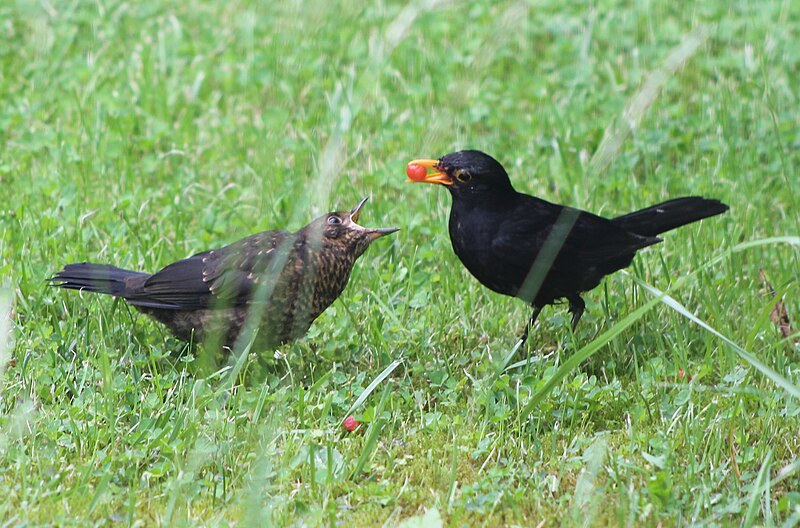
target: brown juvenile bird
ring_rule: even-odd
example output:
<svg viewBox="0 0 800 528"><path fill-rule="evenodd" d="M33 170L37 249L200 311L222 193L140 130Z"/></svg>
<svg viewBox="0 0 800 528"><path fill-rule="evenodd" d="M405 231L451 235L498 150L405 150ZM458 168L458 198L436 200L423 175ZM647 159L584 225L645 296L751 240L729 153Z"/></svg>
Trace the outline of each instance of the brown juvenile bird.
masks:
<svg viewBox="0 0 800 528"><path fill-rule="evenodd" d="M438 160L413 160L407 166L409 181L440 184L447 188L453 199L449 222L449 232L454 251L464 265L482 284L496 292L522 299L533 307L533 312L522 337L523 342L543 306L554 304L560 299L568 300L573 330L583 314L585 303L579 294L597 287L604 276L628 266L638 250L662 241L656 235L728 210L728 206L717 200L698 197L682 197L614 218L604 218L588 212L555 204L515 191L502 165L488 154L474 150L465 150L446 155Z"/></svg>
<svg viewBox="0 0 800 528"><path fill-rule="evenodd" d="M256 346L262 348L272 347L304 336L312 323L344 290L355 262L375 239L396 232L398 228L366 228L356 224L366 197L349 212L332 212L318 218L295 233L279 230L258 233L221 248L200 253L169 265L154 274L125 270L110 265L86 263L70 264L50 279L52 286L114 295L122 298L129 304L167 326L179 339L196 342L217 337L224 346L232 347L241 334L244 340L250 340L251 333L243 333L244 328L257 329Z"/></svg>

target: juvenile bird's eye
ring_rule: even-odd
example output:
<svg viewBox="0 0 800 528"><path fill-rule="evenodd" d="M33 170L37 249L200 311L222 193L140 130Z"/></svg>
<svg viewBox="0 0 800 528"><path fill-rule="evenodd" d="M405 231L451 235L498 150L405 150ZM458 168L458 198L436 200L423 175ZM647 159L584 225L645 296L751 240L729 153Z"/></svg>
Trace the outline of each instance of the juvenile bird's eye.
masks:
<svg viewBox="0 0 800 528"><path fill-rule="evenodd" d="M458 182L465 183L469 182L472 178L471 174L465 171L458 171L455 175L455 177Z"/></svg>
<svg viewBox="0 0 800 528"><path fill-rule="evenodd" d="M341 224L341 219L335 216L329 216L327 220L328 224L333 225Z"/></svg>

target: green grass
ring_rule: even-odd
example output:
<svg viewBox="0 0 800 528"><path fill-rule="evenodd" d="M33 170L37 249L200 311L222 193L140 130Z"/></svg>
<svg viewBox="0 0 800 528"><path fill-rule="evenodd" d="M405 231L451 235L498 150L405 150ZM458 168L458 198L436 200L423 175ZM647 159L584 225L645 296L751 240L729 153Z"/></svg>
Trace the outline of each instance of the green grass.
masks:
<svg viewBox="0 0 800 528"><path fill-rule="evenodd" d="M18 0L0 4L0 313L10 313L10 333L0 323L0 490L0 519L11 525L396 525L420 514L406 525L734 525L793 526L800 521L799 350L770 323L771 300L758 274L763 269L799 328L800 222L800 3L787 1L627 2L404 2L110 1L39 2ZM297 229L324 211L350 208L364 195L371 195L362 220L368 225L399 225L403 231L378 242L359 261L345 294L315 323L306 339L286 347L263 370L254 352L243 358L238 376L206 370L160 327L114 299L46 288L45 279L64 263L88 260L147 270L264 229ZM445 226L450 199L442 188L404 184L406 161L468 147L484 149L505 164L517 189L610 215L689 193L717 197L731 205L730 213L667 234L664 243L641 253L626 274L615 274L587 296L587 314L573 336L563 307L545 309L527 354L509 355L529 313L523 303L491 293L470 277L452 253ZM339 426L353 405L362 427L351 435Z"/></svg>

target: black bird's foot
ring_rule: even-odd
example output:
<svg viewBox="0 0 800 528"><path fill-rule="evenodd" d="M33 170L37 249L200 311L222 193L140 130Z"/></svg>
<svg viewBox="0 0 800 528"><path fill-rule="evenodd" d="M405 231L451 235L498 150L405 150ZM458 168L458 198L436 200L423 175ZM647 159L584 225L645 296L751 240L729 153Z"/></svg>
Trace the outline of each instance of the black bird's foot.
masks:
<svg viewBox="0 0 800 528"><path fill-rule="evenodd" d="M585 309L585 303L582 298L578 295L574 295L567 297L569 304L569 311L572 315L571 325L573 334L578 326L577 325L583 314Z"/></svg>
<svg viewBox="0 0 800 528"><path fill-rule="evenodd" d="M526 344L528 336L538 317L542 309L542 308L537 306L533 306L533 311L528 322L525 327L523 332L519 339L517 348L522 348Z"/></svg>
<svg viewBox="0 0 800 528"><path fill-rule="evenodd" d="M527 342L528 336L542 308L534 306L533 311L529 320L526 325L524 330L514 346L502 362L499 372L505 371L519 350L524 348Z"/></svg>

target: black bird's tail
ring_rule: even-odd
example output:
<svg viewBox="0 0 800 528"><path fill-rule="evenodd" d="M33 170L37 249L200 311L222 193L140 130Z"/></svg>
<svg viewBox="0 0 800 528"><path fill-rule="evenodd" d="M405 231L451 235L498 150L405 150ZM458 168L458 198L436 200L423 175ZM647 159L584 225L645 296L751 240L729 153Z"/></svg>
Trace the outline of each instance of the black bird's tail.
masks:
<svg viewBox="0 0 800 528"><path fill-rule="evenodd" d="M111 265L87 263L67 264L62 270L49 279L51 285L67 289L83 290L93 292L125 297L127 288L127 279L134 277L146 277L150 274L121 269Z"/></svg>
<svg viewBox="0 0 800 528"><path fill-rule="evenodd" d="M678 227L709 217L723 213L729 209L727 205L715 199L708 199L700 197L683 197L674 199L637 211L611 219L613 223L627 231L644 236L655 236Z"/></svg>

